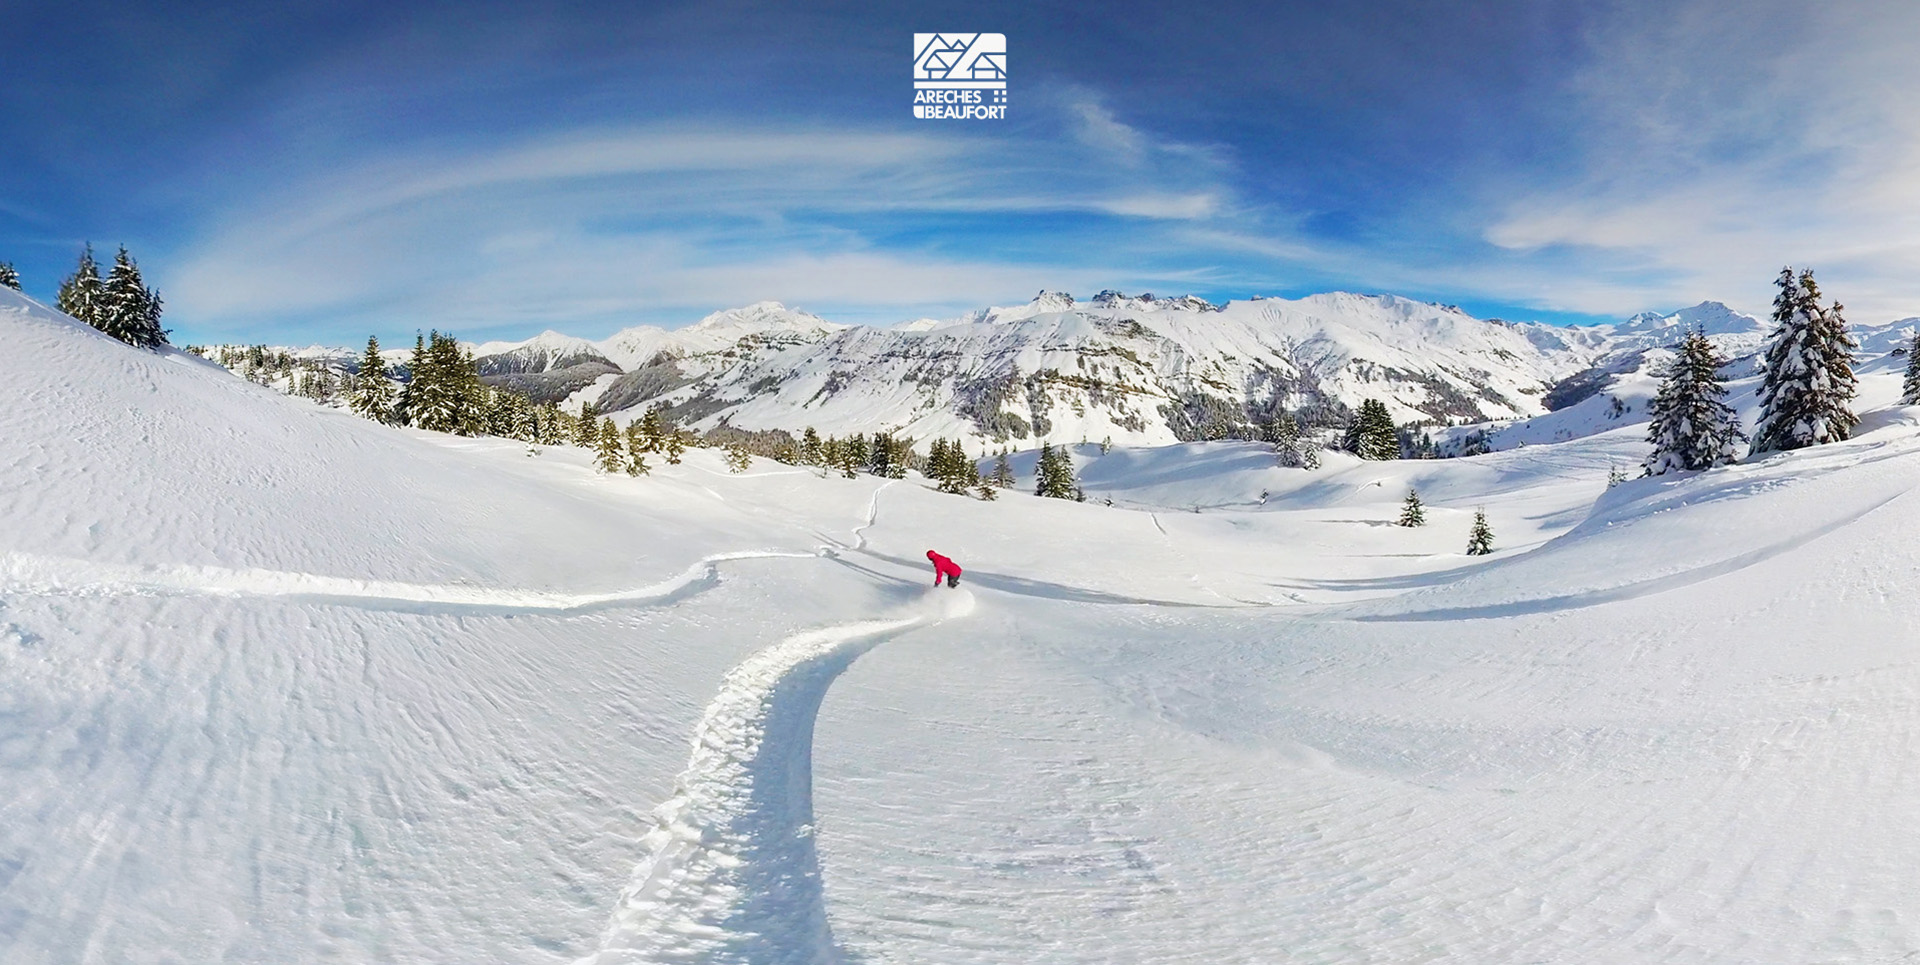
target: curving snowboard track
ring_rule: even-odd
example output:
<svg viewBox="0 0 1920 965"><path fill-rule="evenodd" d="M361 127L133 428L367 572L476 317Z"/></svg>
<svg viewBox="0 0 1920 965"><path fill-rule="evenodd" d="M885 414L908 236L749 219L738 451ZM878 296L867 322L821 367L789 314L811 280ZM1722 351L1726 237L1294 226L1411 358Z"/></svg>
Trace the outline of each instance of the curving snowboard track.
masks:
<svg viewBox="0 0 1920 965"><path fill-rule="evenodd" d="M570 613L624 606L672 604L718 583L718 563L747 559L812 558L819 554L775 551L745 551L715 554L697 561L672 578L637 588L594 594L575 594L499 588L465 584L428 584L365 580L297 572L184 565L158 567L109 564L21 553L0 554L0 590L43 596L189 596L268 597L378 609L439 612Z"/></svg>
<svg viewBox="0 0 1920 965"><path fill-rule="evenodd" d="M654 811L655 825L643 841L649 853L620 897L599 951L581 965L676 961L770 965L827 965L843 960L831 939L813 836L812 741L816 715L832 682L861 654L898 633L972 612L975 598L967 590L933 591L888 618L807 630L757 652L728 672L695 731L689 762L669 799ZM835 548L823 546L819 552L745 551L706 556L675 576L647 586L596 594L572 594L471 585L365 580L298 572L189 565L146 566L122 565L14 552L0 555L0 592L66 597L169 596L268 598L408 612L571 614L608 608L673 604L718 584L720 563L746 559L832 557ZM875 491L851 545L834 540L840 549L864 550L884 485Z"/></svg>
<svg viewBox="0 0 1920 965"><path fill-rule="evenodd" d="M671 797L654 811L655 825L644 840L649 853L620 897L600 952L581 961L583 965L632 965L670 961L767 965L824 965L840 961L828 925L813 832L811 752L815 717L830 685L858 656L900 631L969 613L975 604L970 592L931 591L916 609L891 619L846 624L799 633L759 652L729 671L695 732L691 755Z"/></svg>

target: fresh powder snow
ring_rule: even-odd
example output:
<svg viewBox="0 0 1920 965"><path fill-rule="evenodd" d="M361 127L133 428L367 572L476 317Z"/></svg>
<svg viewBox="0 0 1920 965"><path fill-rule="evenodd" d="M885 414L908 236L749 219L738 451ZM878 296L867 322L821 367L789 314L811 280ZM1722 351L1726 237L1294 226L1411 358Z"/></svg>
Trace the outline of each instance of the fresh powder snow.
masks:
<svg viewBox="0 0 1920 965"><path fill-rule="evenodd" d="M1331 452L1318 470L1289 469L1252 441L1070 445L1086 502L1032 497L1034 453L1014 454L1018 486L991 503L938 493L923 479L840 478L759 459L736 475L709 449L641 478L595 474L585 451L385 427L247 382L187 353L130 349L9 290L0 290L0 379L0 780L0 962L325 962L1725 962L1896 961L1920 952L1915 560L1920 533L1920 409L1897 405L1902 360L1864 356L1855 438L1706 471L1606 483L1646 455L1644 411L1660 344L1595 343L1528 376L1532 385L1611 363L1610 389L1551 413L1514 385L1493 452L1449 460L1367 462ZM874 339L995 338L995 328L1073 339L1136 314L1174 345L1270 347L1261 333L1343 312L1419 339L1486 324L1371 295L1176 307L1115 297L893 331L843 329L767 305L711 322L712 339L761 330L773 355ZM932 587L930 547L967 569L959 589ZM662 351L636 337L626 353L588 345L624 369ZM1464 553L1477 510L1494 530L1491 556ZM1753 418L1751 371L1734 373L1729 401ZM1394 525L1409 488L1420 493L1426 526ZM1549 335L1509 327L1515 357ZM1328 352L1352 342L1327 322Z"/></svg>

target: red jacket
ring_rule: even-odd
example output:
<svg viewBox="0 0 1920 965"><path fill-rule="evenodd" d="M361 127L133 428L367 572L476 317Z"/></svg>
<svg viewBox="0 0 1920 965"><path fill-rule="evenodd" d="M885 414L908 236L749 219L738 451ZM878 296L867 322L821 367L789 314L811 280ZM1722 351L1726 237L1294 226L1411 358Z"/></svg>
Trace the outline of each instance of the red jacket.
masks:
<svg viewBox="0 0 1920 965"><path fill-rule="evenodd" d="M936 583L948 576L959 577L962 573L962 569L950 559L934 551L928 550L926 556L933 563L936 574Z"/></svg>

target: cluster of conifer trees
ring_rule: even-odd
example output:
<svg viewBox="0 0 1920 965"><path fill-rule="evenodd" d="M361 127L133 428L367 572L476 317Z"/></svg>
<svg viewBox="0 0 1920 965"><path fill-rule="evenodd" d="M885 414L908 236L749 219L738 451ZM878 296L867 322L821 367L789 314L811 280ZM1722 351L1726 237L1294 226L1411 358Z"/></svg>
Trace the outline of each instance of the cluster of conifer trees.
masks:
<svg viewBox="0 0 1920 965"><path fill-rule="evenodd" d="M589 402L577 416L550 404L535 404L524 395L490 387L481 381L470 353L460 348L454 336L435 331L418 339L403 373L390 373L375 337L370 337L356 373L348 381L345 391L349 409L375 421L464 435L493 435L539 445L575 445L594 452L596 466L605 472L626 472L637 475L650 471L645 456L656 453L675 465L692 439L672 424L658 405L622 430L609 418L601 417Z"/></svg>
<svg viewBox="0 0 1920 965"><path fill-rule="evenodd" d="M145 285L137 265L124 246L119 248L112 268L103 280L90 244L84 248L74 274L63 280L58 291L57 308L62 312L130 345L151 350L167 344L167 330L161 327L162 300L156 290ZM9 287L19 288L17 274L7 265L7 272L14 277Z"/></svg>
<svg viewBox="0 0 1920 965"><path fill-rule="evenodd" d="M0 285L16 291L21 291L21 282L17 271L10 262L0 261Z"/></svg>
<svg viewBox="0 0 1920 965"><path fill-rule="evenodd" d="M1365 399L1348 427L1342 447L1365 460L1390 460L1400 458L1401 452L1397 429L1384 402L1376 399Z"/></svg>
<svg viewBox="0 0 1920 965"><path fill-rule="evenodd" d="M1856 391L1852 353L1858 346L1847 330L1842 304L1823 305L1811 268L1796 273L1789 266L1777 277L1772 330L1765 351L1765 371L1760 389L1761 407L1750 450L1753 455L1795 449L1847 439L1858 420L1849 407ZM1724 401L1727 387L1719 371L1727 362L1701 332L1690 332L1680 345L1649 408L1648 439L1653 448L1644 465L1644 475L1707 469L1733 462L1745 437L1735 410ZM1909 384L1920 388L1920 374L1909 361Z"/></svg>
<svg viewBox="0 0 1920 965"><path fill-rule="evenodd" d="M1036 468L1036 494L1043 497L1069 499L1084 501L1085 495L1077 480L1070 452L1064 447L1057 449L1049 444L1043 443Z"/></svg>

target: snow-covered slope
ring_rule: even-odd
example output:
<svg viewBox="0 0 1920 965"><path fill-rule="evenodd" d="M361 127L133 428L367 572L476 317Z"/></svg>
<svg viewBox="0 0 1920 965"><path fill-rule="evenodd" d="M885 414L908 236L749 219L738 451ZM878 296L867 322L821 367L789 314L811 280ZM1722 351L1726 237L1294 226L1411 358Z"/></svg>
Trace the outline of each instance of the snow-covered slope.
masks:
<svg viewBox="0 0 1920 965"><path fill-rule="evenodd" d="M1641 453L1633 427L1466 459L1279 469L1256 443L1076 449L1087 504L1007 493L990 503L936 493L917 480L840 479L763 463L730 475L705 450L642 479L593 475L583 453L395 430L281 397L181 353L139 353L0 290L9 404L0 411L0 855L0 962L169 961L596 962L1716 962L1897 961L1920 950L1920 837L1909 828L1920 790L1920 604L1909 590L1920 527L1920 410L1879 404L1893 369L1870 364L1859 438L1702 474L1633 481L1605 490L1606 465ZM958 591L926 587L929 546L967 568ZM1492 557L1461 553L1477 509L1496 531ZM1392 525L1408 486L1429 503L1425 528Z"/></svg>

